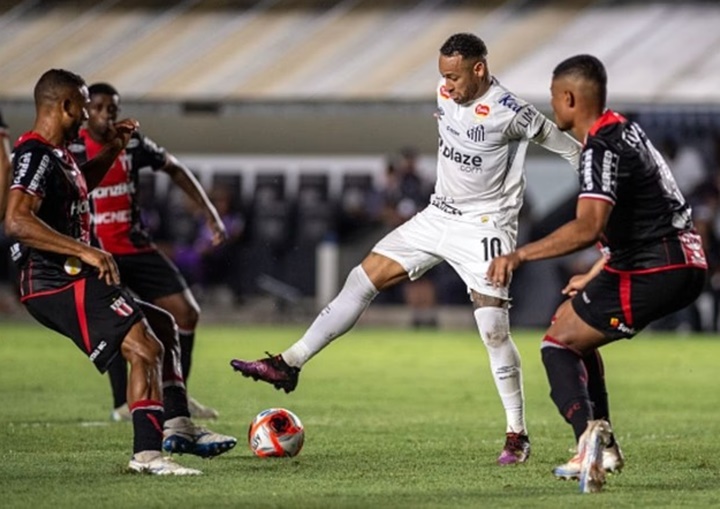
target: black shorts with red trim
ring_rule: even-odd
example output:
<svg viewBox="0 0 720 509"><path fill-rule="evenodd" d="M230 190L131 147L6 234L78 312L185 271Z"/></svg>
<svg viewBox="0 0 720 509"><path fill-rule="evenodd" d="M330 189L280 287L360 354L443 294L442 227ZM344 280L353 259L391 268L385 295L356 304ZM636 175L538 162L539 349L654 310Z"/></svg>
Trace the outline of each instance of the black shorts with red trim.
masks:
<svg viewBox="0 0 720 509"><path fill-rule="evenodd" d="M150 302L162 297L182 292L188 288L186 281L174 263L159 251L151 251L142 253L123 255L113 255L119 269L122 283L135 293L142 300Z"/></svg>
<svg viewBox="0 0 720 509"><path fill-rule="evenodd" d="M79 279L73 283L59 289L26 296L23 302L32 316L45 326L71 339L90 359L102 374L106 371L110 363L120 351L120 345L132 326L144 317L140 309L128 291L120 287L107 285L104 281L93 277Z"/></svg>
<svg viewBox="0 0 720 509"><path fill-rule="evenodd" d="M696 300L702 291L706 277L706 269L690 266L665 268L633 272L619 271L607 268L590 281L583 291L578 293L571 302L575 311L583 321L612 339L631 338L653 321L684 308Z"/></svg>

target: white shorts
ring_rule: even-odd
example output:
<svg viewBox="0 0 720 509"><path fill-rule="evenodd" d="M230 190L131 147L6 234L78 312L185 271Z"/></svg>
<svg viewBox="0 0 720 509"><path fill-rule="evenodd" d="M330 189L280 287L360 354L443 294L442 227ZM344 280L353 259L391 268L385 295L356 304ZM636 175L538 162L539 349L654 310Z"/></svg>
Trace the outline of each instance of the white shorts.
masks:
<svg viewBox="0 0 720 509"><path fill-rule="evenodd" d="M515 248L515 239L497 227L496 220L490 215L480 217L477 222L461 221L430 206L389 233L376 244L372 251L396 261L406 270L410 279L415 280L437 264L445 261L453 268L470 290L481 294L509 300L508 287L495 287L487 283L485 276L493 257L512 252Z"/></svg>

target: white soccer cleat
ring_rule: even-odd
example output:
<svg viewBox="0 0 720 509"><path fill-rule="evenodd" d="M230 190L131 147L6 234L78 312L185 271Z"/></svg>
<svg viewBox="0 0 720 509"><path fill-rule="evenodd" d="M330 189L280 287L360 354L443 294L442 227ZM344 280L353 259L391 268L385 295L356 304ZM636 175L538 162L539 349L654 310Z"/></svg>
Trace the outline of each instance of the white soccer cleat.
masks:
<svg viewBox="0 0 720 509"><path fill-rule="evenodd" d="M188 408L190 412L192 418L201 419L217 419L219 415L218 411L210 407L205 406L199 402L194 398L188 396Z"/></svg>
<svg viewBox="0 0 720 509"><path fill-rule="evenodd" d="M132 414L130 411L127 402L121 406L113 409L111 413L110 418L113 422L132 422Z"/></svg>
<svg viewBox="0 0 720 509"><path fill-rule="evenodd" d="M200 470L184 467L176 463L172 458L163 456L160 451L143 451L133 455L128 465L129 470L134 472L151 474L152 475L175 475L179 476L198 475L203 474Z"/></svg>
<svg viewBox="0 0 720 509"><path fill-rule="evenodd" d="M581 469L579 479L580 493L591 493L600 492L605 482L605 471L603 467L603 451L610 440L612 431L608 422L603 420L594 420L588 422L588 427L583 435L586 436L584 442L581 436L582 447L579 443L578 448L581 458Z"/></svg>
<svg viewBox="0 0 720 509"><path fill-rule="evenodd" d="M187 417L176 417L165 422L163 446L163 450L170 453L191 454L206 458L210 458L227 452L236 446L237 438L220 434L196 425Z"/></svg>
<svg viewBox="0 0 720 509"><path fill-rule="evenodd" d="M624 456L616 439L615 443L611 446L604 448L602 452L602 467L606 474L620 473L624 466ZM582 459L579 454L575 454L575 456L566 463L557 467L553 471L554 475L560 479L567 480L579 480L581 471L581 463ZM572 453L578 449L571 449Z"/></svg>

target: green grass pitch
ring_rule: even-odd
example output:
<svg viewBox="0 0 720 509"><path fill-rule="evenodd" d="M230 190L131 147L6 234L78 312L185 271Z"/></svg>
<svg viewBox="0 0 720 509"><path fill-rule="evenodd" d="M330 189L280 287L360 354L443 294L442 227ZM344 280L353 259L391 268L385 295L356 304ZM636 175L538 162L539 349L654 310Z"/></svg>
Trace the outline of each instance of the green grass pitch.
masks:
<svg viewBox="0 0 720 509"><path fill-rule="evenodd" d="M110 394L108 381L65 339L38 325L1 323L0 334L0 507L247 507L258 508L405 507L409 508L548 507L720 507L720 396L718 392L720 341L715 337L682 337L645 333L635 339L611 345L603 349L615 429L627 459L625 472L611 477L603 494L578 495L576 483L554 480L550 468L570 458L571 431L552 406L538 350L540 331L515 332L515 338L523 357L528 421L534 450L528 465L501 468L494 463L503 443L505 418L488 369L487 356L475 330L421 332L360 327L335 343L305 366L297 391L288 395L235 374L227 364L232 357L254 358L283 349L302 332L298 327L224 327L205 325L199 329L190 388L196 398L221 410L221 418L209 427L239 437L237 449L210 461L181 455L179 462L206 472L198 478L160 478L124 472L131 450L131 425L108 422ZM298 457L290 459L261 459L253 457L245 442L248 424L258 411L273 406L287 407L299 415L306 427L306 445Z"/></svg>

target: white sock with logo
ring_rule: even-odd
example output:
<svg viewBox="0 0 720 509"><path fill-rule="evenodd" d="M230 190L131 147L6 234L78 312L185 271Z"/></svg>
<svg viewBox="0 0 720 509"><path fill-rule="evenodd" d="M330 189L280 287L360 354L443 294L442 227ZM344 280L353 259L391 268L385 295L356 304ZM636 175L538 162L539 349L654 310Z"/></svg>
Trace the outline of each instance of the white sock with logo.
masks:
<svg viewBox="0 0 720 509"><path fill-rule="evenodd" d="M352 328L359 318L378 293L363 268L359 265L351 270L341 291L319 314L300 340L294 344L281 355L288 365L300 368L311 358L336 338L342 335Z"/></svg>
<svg viewBox="0 0 720 509"><path fill-rule="evenodd" d="M525 422L521 362L519 354L510 334L508 310L504 308L494 307L480 307L473 312L481 336L488 352L491 369L499 395L501 399L506 413L507 423L507 432L518 432L527 431Z"/></svg>

